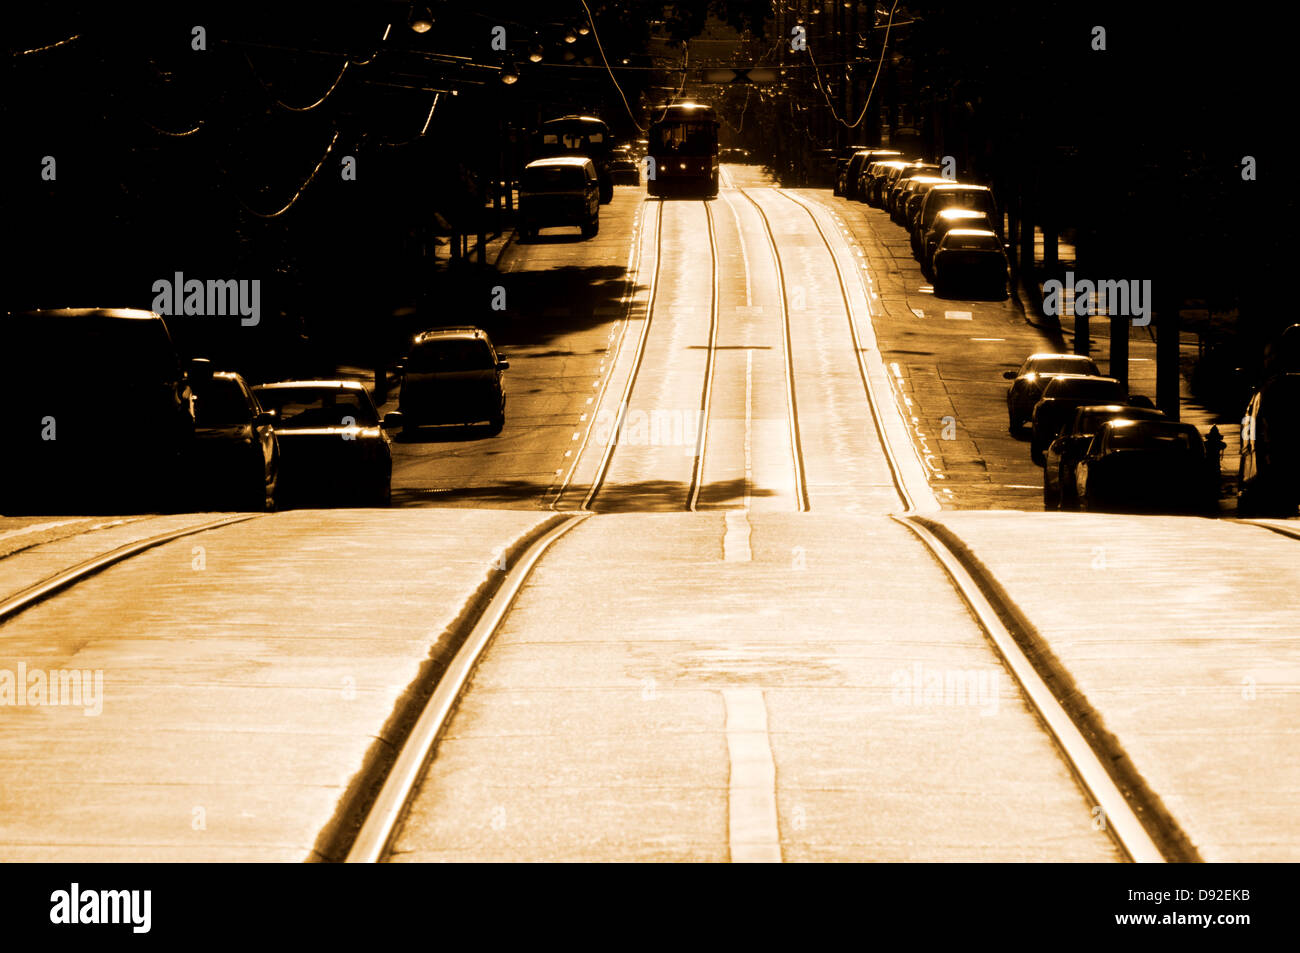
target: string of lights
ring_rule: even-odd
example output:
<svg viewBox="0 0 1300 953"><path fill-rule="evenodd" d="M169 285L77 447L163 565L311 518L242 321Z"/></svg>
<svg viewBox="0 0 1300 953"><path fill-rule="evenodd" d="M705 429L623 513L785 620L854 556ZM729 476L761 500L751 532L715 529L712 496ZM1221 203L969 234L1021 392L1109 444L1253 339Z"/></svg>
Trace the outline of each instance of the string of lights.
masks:
<svg viewBox="0 0 1300 953"><path fill-rule="evenodd" d="M18 51L13 51L11 55L15 57L30 55L43 52L65 46L81 38L81 34L76 34L64 39L50 44L26 50Z"/></svg>

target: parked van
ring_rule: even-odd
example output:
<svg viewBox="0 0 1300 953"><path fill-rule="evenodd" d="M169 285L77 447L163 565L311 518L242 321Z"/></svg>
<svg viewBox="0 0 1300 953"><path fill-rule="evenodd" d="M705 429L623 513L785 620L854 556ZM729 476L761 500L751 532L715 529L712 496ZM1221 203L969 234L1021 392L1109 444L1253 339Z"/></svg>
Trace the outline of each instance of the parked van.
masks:
<svg viewBox="0 0 1300 953"><path fill-rule="evenodd" d="M597 235L599 225L600 186L596 168L590 157L566 156L535 160L525 167L521 181L519 201L519 235L526 240L534 239L541 228L557 226L578 226L584 239Z"/></svg>

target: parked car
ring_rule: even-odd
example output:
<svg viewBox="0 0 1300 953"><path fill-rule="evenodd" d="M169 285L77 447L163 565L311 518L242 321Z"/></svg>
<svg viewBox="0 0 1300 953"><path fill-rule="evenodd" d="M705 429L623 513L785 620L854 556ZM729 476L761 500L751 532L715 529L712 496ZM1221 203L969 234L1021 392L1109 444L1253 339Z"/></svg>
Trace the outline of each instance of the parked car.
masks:
<svg viewBox="0 0 1300 953"><path fill-rule="evenodd" d="M1040 352L1029 355L1018 371L1005 371L1002 378L1013 381L1007 392L1007 402L1010 432L1015 435L1031 417L1033 410L1048 383L1057 376L1063 374L1101 376L1097 365L1088 356L1065 353Z"/></svg>
<svg viewBox="0 0 1300 953"><path fill-rule="evenodd" d="M910 161L896 150L878 150L875 155L864 164L859 173L854 195L857 200L863 202L869 202L869 193L873 175L878 167L878 163L893 161Z"/></svg>
<svg viewBox="0 0 1300 953"><path fill-rule="evenodd" d="M849 198L853 197L852 188L862 167L869 158L869 150L860 148L855 150L837 178L836 186L839 194Z"/></svg>
<svg viewBox="0 0 1300 953"><path fill-rule="evenodd" d="M900 158L877 162L872 165L870 181L866 183L865 198L867 204L880 209L883 205L884 191L886 187L889 175L893 170L905 167L910 161Z"/></svg>
<svg viewBox="0 0 1300 953"><path fill-rule="evenodd" d="M989 294L1000 299L1006 297L1009 264L1003 244L995 232L980 229L952 228L938 241L932 263L933 287L935 295L946 296L959 287L971 289L980 294Z"/></svg>
<svg viewBox="0 0 1300 953"><path fill-rule="evenodd" d="M265 410L274 416L273 428L280 444L279 501L296 505L347 503L353 505L384 507L391 501L392 442L385 430L402 425L400 413L388 414L381 423L372 398L360 382L343 380L301 380L270 383L256 387L253 392Z"/></svg>
<svg viewBox="0 0 1300 953"><path fill-rule="evenodd" d="M236 372L215 372L208 380L194 385L195 440L189 469L198 498L195 502L206 508L264 511L275 507L279 465L279 443L273 427L275 418L263 409L246 381Z"/></svg>
<svg viewBox="0 0 1300 953"><path fill-rule="evenodd" d="M918 254L923 273L928 277L932 277L932 257L938 242L948 230L954 227L981 229L996 231L985 212L963 208L949 208L939 212L928 230L924 232L923 241L916 241L916 235L921 234L918 228L913 228L913 251ZM919 206L913 217L921 215ZM924 195L922 195L920 205L924 204Z"/></svg>
<svg viewBox="0 0 1300 953"><path fill-rule="evenodd" d="M1036 465L1043 466L1045 449L1057 436L1078 407L1091 404L1128 404L1126 386L1116 378L1079 375L1058 375L1048 382L1032 413L1031 457Z"/></svg>
<svg viewBox="0 0 1300 953"><path fill-rule="evenodd" d="M938 178L941 167L936 163L915 162L890 173L890 179L883 205L893 221L902 224L899 198L903 188L908 181L917 176L928 176Z"/></svg>
<svg viewBox="0 0 1300 953"><path fill-rule="evenodd" d="M1081 508L1091 511L1137 511L1209 513L1217 509L1218 473L1210 474L1203 439L1194 425L1164 420L1116 419L1102 424L1075 467L1075 479Z"/></svg>
<svg viewBox="0 0 1300 953"><path fill-rule="evenodd" d="M399 404L405 432L413 432L422 425L487 423L491 434L500 433L504 426L506 399L503 374L510 364L498 355L487 333L475 326L428 330L417 335L403 363Z"/></svg>
<svg viewBox="0 0 1300 953"><path fill-rule="evenodd" d="M611 179L614 185L621 184L639 186L640 182L639 163L628 147L620 147L612 150L608 165Z"/></svg>
<svg viewBox="0 0 1300 953"><path fill-rule="evenodd" d="M1265 382L1250 400L1243 418L1237 505L1239 516L1265 515L1292 516L1300 502L1300 372L1278 373Z"/></svg>
<svg viewBox="0 0 1300 953"><path fill-rule="evenodd" d="M843 194L847 197L859 201L865 201L865 194L863 190L863 173L869 164L876 161L901 158L901 154L897 150L883 149L867 149L861 161L856 166L852 163L846 168L844 190Z"/></svg>
<svg viewBox="0 0 1300 953"><path fill-rule="evenodd" d="M578 226L584 239L597 235L599 226L600 184L595 165L590 158L578 156L542 158L527 164L521 179L519 197L519 233L526 241L536 238L540 228L558 226Z"/></svg>
<svg viewBox="0 0 1300 953"><path fill-rule="evenodd" d="M838 153L835 162L832 183L833 195L844 195L843 181L844 174L848 164L856 153L863 150L860 146L849 146Z"/></svg>
<svg viewBox="0 0 1300 953"><path fill-rule="evenodd" d="M919 210L920 204L930 189L937 185L950 181L940 176L928 176L915 176L908 180L904 188L900 193L897 202L899 213L899 221L906 229Z"/></svg>
<svg viewBox="0 0 1300 953"><path fill-rule="evenodd" d="M919 214L911 227L925 235L941 210L949 208L963 208L984 212L994 225L993 231L1001 235L1000 222L992 192L988 187L964 183L946 183L931 189L926 195Z"/></svg>
<svg viewBox="0 0 1300 953"><path fill-rule="evenodd" d="M206 360L182 361L164 317L152 311L108 308L71 308L6 314L0 334L0 368L9 396L5 407L6 451L0 470L0 511L16 512L54 500L67 511L84 506L169 508L181 502L187 481L185 467L194 439L193 383L211 372Z"/></svg>
<svg viewBox="0 0 1300 953"><path fill-rule="evenodd" d="M1078 509L1078 502L1075 484L1075 468L1102 423L1118 419L1163 419L1165 415L1159 410L1121 404L1084 405L1077 408L1069 422L1049 445L1045 452L1044 475L1044 504L1046 509Z"/></svg>

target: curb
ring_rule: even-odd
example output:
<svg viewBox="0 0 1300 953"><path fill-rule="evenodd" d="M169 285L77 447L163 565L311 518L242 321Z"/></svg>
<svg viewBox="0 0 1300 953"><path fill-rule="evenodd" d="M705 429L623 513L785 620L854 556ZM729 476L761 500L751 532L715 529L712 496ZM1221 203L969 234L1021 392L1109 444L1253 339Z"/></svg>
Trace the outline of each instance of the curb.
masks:
<svg viewBox="0 0 1300 953"><path fill-rule="evenodd" d="M321 831L306 859L307 863L338 863L345 858L398 755L446 670L502 586L508 574L493 567L446 629L449 638L440 641L438 655L425 660L411 683L396 699L393 711L365 753L362 764L339 799L335 812ZM505 563L513 566L535 542L558 525L568 520L572 514L556 513L516 539L504 552Z"/></svg>
<svg viewBox="0 0 1300 953"><path fill-rule="evenodd" d="M1044 638L989 570L956 533L945 525L920 515L913 515L912 519L933 533L968 572L1040 677L1098 757L1149 835L1169 862L1204 862L1190 838L1157 794L1150 787L1115 735L1108 730L1100 713L1090 704L1065 667L1051 650Z"/></svg>

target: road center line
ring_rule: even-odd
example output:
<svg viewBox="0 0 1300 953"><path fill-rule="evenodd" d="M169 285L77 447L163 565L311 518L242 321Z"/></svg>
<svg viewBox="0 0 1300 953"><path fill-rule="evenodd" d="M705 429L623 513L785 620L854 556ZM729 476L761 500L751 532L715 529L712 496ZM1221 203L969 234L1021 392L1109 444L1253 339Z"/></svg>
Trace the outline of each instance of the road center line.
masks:
<svg viewBox="0 0 1300 953"><path fill-rule="evenodd" d="M775 770L767 724L767 712L762 691L755 688L735 688L722 690L726 711L726 726L730 765L729 798L729 843L732 862L782 862L775 795Z"/></svg>

